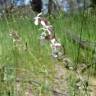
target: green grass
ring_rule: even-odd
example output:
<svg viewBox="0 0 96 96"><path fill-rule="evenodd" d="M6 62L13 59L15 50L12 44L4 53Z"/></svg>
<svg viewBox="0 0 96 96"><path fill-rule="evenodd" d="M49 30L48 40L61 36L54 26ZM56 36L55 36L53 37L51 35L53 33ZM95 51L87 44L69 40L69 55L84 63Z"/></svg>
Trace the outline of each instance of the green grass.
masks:
<svg viewBox="0 0 96 96"><path fill-rule="evenodd" d="M85 15L80 14L78 15L71 15L59 18L60 19L55 20L53 26L54 24L56 34L60 39L65 48L65 53L70 57L71 57L74 62L75 62L74 65L75 66L78 64L76 63L83 64L81 63L90 64L93 66L94 66L96 65L92 62L95 60L91 59L95 57L93 55L96 54L96 53L93 54L92 51L80 48L79 49L79 45L78 44L74 44L73 41L69 40L70 39L66 36L66 32L69 30L74 34L78 36L81 36L81 41L82 39L90 42L94 42L95 45L96 39L96 32L95 34L96 26L96 16L92 15L91 16L87 14L88 15L83 16ZM96 67L92 67L91 73L93 69L94 71ZM94 48L96 47L94 46L93 46Z"/></svg>
<svg viewBox="0 0 96 96"><path fill-rule="evenodd" d="M16 86L16 79L22 79L22 82L25 82L27 80L39 82L40 84L39 86L35 84L34 83L32 87L33 89L33 93L36 94L40 94L37 96L52 96L51 91L48 90L51 88L52 88L55 71L54 66L54 60L53 58L52 60L50 47L49 47L47 43L45 46L40 46L39 37L40 34L39 27L34 25L32 21L32 18L26 18L24 17L18 18L13 15L12 16L12 17L7 19L7 18L0 19L0 78L1 82L0 83L1 88L0 89L0 96L8 96L8 92L10 91L11 96L15 96L15 94L16 94L14 90L17 88L13 86ZM82 31L82 39L89 40L87 41L95 42L96 40L96 36L95 29L96 31L96 26L95 21L96 23L96 17L94 16L90 17L90 16L83 17L85 16L79 15L68 15L68 16L61 14L61 16L58 16L56 19L52 18L48 18L52 25L53 25L56 35L64 46L65 48L65 53L74 63L74 67L77 67L77 63L80 64L84 63L89 64L92 66L88 71L91 74L96 73L96 65L93 64L93 54L92 52L88 50L84 50L80 48L79 47L79 46L75 44L66 37L65 31L70 30L75 33L79 35L80 35ZM16 45L17 44L13 43L12 39L9 34L11 32L13 31L17 32L20 36L21 40L21 43ZM24 96L23 90L26 90L26 83L22 83L22 89L20 95L19 93L20 96ZM26 42L27 44L27 49L25 50L24 51L24 47L26 47Z"/></svg>
<svg viewBox="0 0 96 96"><path fill-rule="evenodd" d="M44 94L43 93L45 92L40 93L42 89L42 88L40 89L39 87L46 86L48 87L52 85L52 80L54 76L54 66L53 61L51 57L50 50L50 48L48 48L48 45L43 47L41 45L40 47L39 38L40 33L38 29L40 29L34 25L32 21L33 20L21 18L20 19L16 18L12 18L10 19L6 19L0 20L0 69L4 71L4 74L3 73L0 75L5 75L3 76L5 77L1 79L7 78L1 83L7 82L9 84L14 80L14 81L18 78L23 78L21 79L32 81L32 80L35 81L39 82L41 84L36 90L34 88L34 93ZM22 45L18 44L16 48L16 44L13 43L12 39L9 34L11 30L16 32L19 34L21 39L22 39L21 44ZM0 88L0 95L1 93L3 94L6 89L6 87L4 91L3 87L7 84L2 85L2 88ZM27 50L24 50L23 46L24 47L27 42ZM47 80L48 84L47 86L45 80ZM10 95L13 96L13 93ZM6 95L1 95L4 96L8 96ZM15 23L14 21L15 19ZM4 70L3 69L4 66ZM11 86L7 86L9 87ZM13 88L12 86L11 88ZM8 72L5 72L6 71ZM35 92L36 91L38 92Z"/></svg>

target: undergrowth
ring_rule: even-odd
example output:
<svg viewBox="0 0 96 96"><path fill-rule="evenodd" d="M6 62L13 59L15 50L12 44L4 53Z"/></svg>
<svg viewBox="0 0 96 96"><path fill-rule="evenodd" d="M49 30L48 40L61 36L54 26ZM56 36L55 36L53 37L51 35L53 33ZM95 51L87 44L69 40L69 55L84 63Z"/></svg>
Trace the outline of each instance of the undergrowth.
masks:
<svg viewBox="0 0 96 96"><path fill-rule="evenodd" d="M34 85L31 86L33 94L40 96L52 96L52 92L49 90L52 89L54 76L55 74L54 64L54 60L51 56L50 51L48 44L44 46L40 46L39 37L40 33L38 29L38 27L34 26L32 18L27 17L20 17L18 18L14 16L14 14L10 17L12 18L7 18L8 17L4 16L5 18L0 18L0 87L0 96L24 96L23 92L27 90L26 85L27 87L26 82L30 82ZM58 41L60 41L64 47L65 55L70 58L74 62L73 67L76 68L81 64L90 65L89 69L85 72L87 75L92 74L92 75L96 75L96 52L91 50L82 49L78 44L74 44L72 40L71 41L67 38L66 33L69 29L72 33L74 33L82 37L81 39L88 40L88 41L96 43L96 32L95 34L96 26L96 16L92 16L86 15L87 16L78 15L74 15L70 14L66 15L67 14L61 14L61 15L55 18L55 19L51 17L47 17L53 26L57 37L61 39ZM14 44L12 37L10 36L10 32L17 32L20 38L20 45L18 42ZM22 89L18 95L16 95L16 89L17 81L20 80L25 83L20 84L22 85ZM71 88L76 88L74 84L75 80L73 77L69 77L69 86L71 91L74 90ZM74 95L74 93L73 93L69 96L80 96L78 95ZM96 46L94 46L95 51L96 50ZM74 80L72 81L70 81L70 80Z"/></svg>

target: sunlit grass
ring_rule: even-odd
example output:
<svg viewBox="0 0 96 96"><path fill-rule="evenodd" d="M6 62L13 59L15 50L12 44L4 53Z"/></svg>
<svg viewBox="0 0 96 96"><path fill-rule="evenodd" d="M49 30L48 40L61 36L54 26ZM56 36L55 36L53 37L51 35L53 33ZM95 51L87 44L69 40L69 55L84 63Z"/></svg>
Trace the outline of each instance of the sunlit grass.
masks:
<svg viewBox="0 0 96 96"><path fill-rule="evenodd" d="M50 48L47 44L43 46L40 45L39 37L40 35L39 27L34 25L32 21L32 18L28 18L22 17L18 18L13 15L12 16L12 17L7 19L6 16L2 19L0 19L0 74L2 78L1 79L0 86L1 84L2 88L0 88L0 94L2 93L2 96L8 96L7 92L8 93L10 90L12 91L11 96L15 96L16 93L14 92L16 84L16 79L22 79L22 82L26 81L35 81L41 84L38 86L36 84L33 86L32 86L34 90L33 91L34 94L39 94L41 96L51 96L51 91L50 93L49 89L52 88L52 84L54 77L55 72L54 65L54 60L51 56L51 52ZM96 65L94 65L93 60L93 55L92 51L84 49L79 48L79 45L74 43L68 39L65 33L65 31L69 30L75 33L77 34L75 35L80 35L82 31L82 38L80 39L84 39L87 40L91 42L95 42L96 38L95 32L96 28L96 23L95 25L96 18L95 16L91 17L89 16L85 17L81 15L68 15L68 16L61 14L61 16L56 17L57 19L47 17L53 26L57 37L64 47L65 49L65 55L70 58L74 62L73 67L75 67L76 68L78 64L82 64L83 63L87 64L91 64L91 67L89 71L91 75L92 74L96 72ZM21 39L21 45L17 44L18 46L15 44L9 34L11 33L9 32L17 32L19 35ZM28 86L24 83L23 85L22 83L22 89L26 90L26 86ZM21 91L21 95L24 96L24 94L22 90ZM69 83L74 83L73 81ZM3 95L3 94L5 94L7 95ZM10 83L13 82L12 84Z"/></svg>
<svg viewBox="0 0 96 96"><path fill-rule="evenodd" d="M22 18L20 19L13 17L14 18L7 19L7 18L0 21L0 69L4 71L1 75L4 75L4 79L3 77L1 78L6 80L2 81L3 84L5 81L9 84L13 79L14 81L19 78L19 79L32 81L32 80L40 83L40 85L37 89L38 93L36 93L42 94L45 93L40 91L40 90L44 90L42 88L39 90L39 87L42 85L48 87L51 85L52 85L52 80L54 76L54 66L53 61L51 57L50 50L48 47L48 45L43 47L41 45L40 47L39 37L40 31L39 33L39 28L34 26L33 22L29 19ZM11 31L16 32L18 33L21 39L21 45L20 47L19 44L17 44L18 46L13 42L11 36L10 38L10 33ZM0 95L3 90L3 92L5 95L4 91L6 91L7 91L5 87L5 89L2 89L3 87L0 90ZM24 46L25 46L26 46L26 50L24 50ZM48 83L48 85L46 85L46 84L46 79ZM2 69L4 66L4 70ZM12 88L11 86L8 87ZM39 92L39 91L42 92L40 93ZM36 91L35 89L34 92ZM5 72L6 71L8 72Z"/></svg>

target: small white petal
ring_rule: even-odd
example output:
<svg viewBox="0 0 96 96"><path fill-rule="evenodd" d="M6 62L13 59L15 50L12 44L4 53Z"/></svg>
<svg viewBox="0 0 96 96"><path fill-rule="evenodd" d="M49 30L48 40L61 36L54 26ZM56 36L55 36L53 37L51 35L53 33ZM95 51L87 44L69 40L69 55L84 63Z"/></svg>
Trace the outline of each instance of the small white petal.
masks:
<svg viewBox="0 0 96 96"><path fill-rule="evenodd" d="M48 28L47 31L50 36L51 34L51 32Z"/></svg>
<svg viewBox="0 0 96 96"><path fill-rule="evenodd" d="M37 17L40 17L38 16L42 15L42 13L41 11L38 15L37 13Z"/></svg>
<svg viewBox="0 0 96 96"><path fill-rule="evenodd" d="M60 43L56 43L53 45L60 47L62 45Z"/></svg>
<svg viewBox="0 0 96 96"><path fill-rule="evenodd" d="M57 58L57 55L55 54L51 55L56 58Z"/></svg>
<svg viewBox="0 0 96 96"><path fill-rule="evenodd" d="M55 38L51 40L51 43L54 44L56 40Z"/></svg>
<svg viewBox="0 0 96 96"><path fill-rule="evenodd" d="M41 25L46 28L46 25L44 21L41 21Z"/></svg>
<svg viewBox="0 0 96 96"><path fill-rule="evenodd" d="M34 23L36 25L40 24L39 23L38 20L35 20Z"/></svg>

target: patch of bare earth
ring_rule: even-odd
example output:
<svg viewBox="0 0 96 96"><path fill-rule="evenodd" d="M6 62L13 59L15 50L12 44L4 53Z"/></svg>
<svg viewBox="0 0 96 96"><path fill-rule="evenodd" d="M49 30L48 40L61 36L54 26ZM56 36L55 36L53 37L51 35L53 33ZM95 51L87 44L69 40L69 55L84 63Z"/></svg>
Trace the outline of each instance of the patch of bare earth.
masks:
<svg viewBox="0 0 96 96"><path fill-rule="evenodd" d="M76 73L75 72L71 70L71 71L66 69L62 64L57 64L59 63L55 64L55 75L53 85L53 89L51 90L52 92L52 96L70 96L68 90L69 92L68 87L67 83L68 85L68 81L67 81L70 74L71 73L75 74L76 76ZM23 80L19 80L19 82L17 79L16 86L16 91L17 95L16 96L38 96L36 92L35 95L34 94L33 90L34 90L31 83L29 82L27 82L26 86L25 84L26 88L22 89L22 83L25 83L21 81ZM90 96L96 96L96 78L92 78L91 75L88 81L89 85L90 90L91 88L91 92ZM24 77L21 78L26 77L22 75L24 74L20 74ZM35 82L38 86L40 84L38 84Z"/></svg>
<svg viewBox="0 0 96 96"><path fill-rule="evenodd" d="M54 86L53 90L54 88L53 96L69 96L68 93L67 79L68 75L67 77L67 70L64 68L63 68L61 64L55 64L55 70L56 72L54 80Z"/></svg>
<svg viewBox="0 0 96 96"><path fill-rule="evenodd" d="M96 79L94 78L90 78L89 81L90 88L92 92L91 91L91 96L96 96Z"/></svg>

